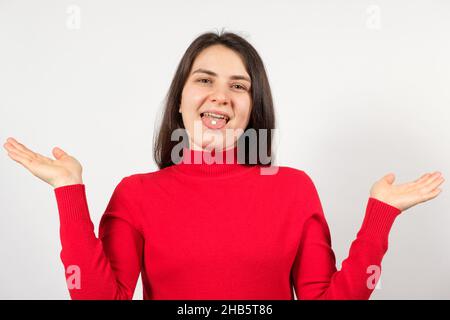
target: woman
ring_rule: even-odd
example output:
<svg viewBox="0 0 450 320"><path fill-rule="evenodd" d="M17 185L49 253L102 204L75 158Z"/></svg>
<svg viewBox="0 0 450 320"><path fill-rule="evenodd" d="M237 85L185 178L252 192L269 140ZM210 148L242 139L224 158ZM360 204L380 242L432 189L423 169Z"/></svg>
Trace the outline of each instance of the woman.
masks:
<svg viewBox="0 0 450 320"><path fill-rule="evenodd" d="M363 223L340 270L336 269L330 234L317 191L312 180L304 171L283 166L264 172L271 160L271 130L276 128L270 86L261 60L255 49L240 36L229 32L221 34L206 33L194 40L185 53L178 67L167 96L166 107L154 148L154 157L160 171L134 174L122 179L116 187L100 222L98 239L90 218L80 164L74 157L57 147L52 150L55 160L34 152L10 137L4 146L10 157L21 164L33 174L54 187L60 218L61 258L66 270L67 285L72 299L132 299L138 276L142 272L144 299L294 299L294 292L299 299L369 299L381 271L381 261L388 247L388 235L395 218L402 212L415 205L435 198L441 191L438 187L444 181L439 172L425 174L415 181L394 186L394 175L389 173L371 187ZM249 149L242 147L247 132L251 132Z"/></svg>

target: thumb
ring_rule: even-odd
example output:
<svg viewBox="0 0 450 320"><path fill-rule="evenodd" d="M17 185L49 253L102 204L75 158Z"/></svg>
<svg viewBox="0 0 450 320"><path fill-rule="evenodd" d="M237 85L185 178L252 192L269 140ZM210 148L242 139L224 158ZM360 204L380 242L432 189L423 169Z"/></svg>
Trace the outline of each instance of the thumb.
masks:
<svg viewBox="0 0 450 320"><path fill-rule="evenodd" d="M60 159L62 156L67 155L67 153L61 149L57 147L56 147L54 148L53 148L52 152L54 156L56 159Z"/></svg>
<svg viewBox="0 0 450 320"><path fill-rule="evenodd" d="M383 180L387 182L389 184L393 184L393 183L395 180L395 175L394 173L390 173L386 175L383 178Z"/></svg>

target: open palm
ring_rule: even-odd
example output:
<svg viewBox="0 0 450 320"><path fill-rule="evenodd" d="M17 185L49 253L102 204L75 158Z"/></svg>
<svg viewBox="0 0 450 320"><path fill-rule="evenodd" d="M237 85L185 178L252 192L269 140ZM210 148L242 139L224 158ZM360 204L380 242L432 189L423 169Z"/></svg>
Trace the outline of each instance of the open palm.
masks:
<svg viewBox="0 0 450 320"><path fill-rule="evenodd" d="M70 184L82 183L82 167L78 160L68 154L58 147L53 148L52 152L56 160L54 160L32 151L14 139L10 137L3 146L8 151L8 155L15 161L19 163L31 172L35 176L53 186L54 188Z"/></svg>
<svg viewBox="0 0 450 320"><path fill-rule="evenodd" d="M443 189L437 188L444 182L444 178L442 177L440 172L436 172L432 173L427 173L423 175L415 181L397 185L393 185L396 176L392 173L386 175L375 183L370 190L370 196L393 206L403 211L415 205L435 198Z"/></svg>

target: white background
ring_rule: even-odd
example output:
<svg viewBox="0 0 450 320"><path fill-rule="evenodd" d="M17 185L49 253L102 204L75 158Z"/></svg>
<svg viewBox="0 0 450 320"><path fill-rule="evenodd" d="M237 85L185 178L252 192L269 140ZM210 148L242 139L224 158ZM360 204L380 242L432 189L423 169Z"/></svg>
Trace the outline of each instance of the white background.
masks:
<svg viewBox="0 0 450 320"><path fill-rule="evenodd" d="M440 170L449 179L450 61L450 2L446 1L211 1L96 1L0 1L0 139L3 145L7 137L12 136L35 151L50 156L52 147L59 146L74 156L82 163L90 213L96 229L114 188L123 176L158 170L152 158L154 129L162 110L162 103L178 63L190 43L203 32L223 30L236 32L253 44L264 61L272 88L279 131L276 163L297 168L309 173L317 187L332 234L332 244L340 267L362 223L371 185L386 173L395 172L397 184L413 180L425 172ZM2 148L0 190L0 299L69 299L60 255L59 220L53 189L8 157ZM407 210L398 217L391 230L388 251L383 259L381 285L372 295L371 299L450 299L450 293L450 197L446 181L442 193L435 199ZM142 299L142 287L139 280L134 299Z"/></svg>

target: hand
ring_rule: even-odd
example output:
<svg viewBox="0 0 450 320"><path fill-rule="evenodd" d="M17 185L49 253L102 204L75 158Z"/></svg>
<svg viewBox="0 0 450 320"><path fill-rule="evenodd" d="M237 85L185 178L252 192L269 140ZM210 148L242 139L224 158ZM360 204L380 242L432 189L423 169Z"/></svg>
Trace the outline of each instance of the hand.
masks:
<svg viewBox="0 0 450 320"><path fill-rule="evenodd" d="M17 141L13 138L8 138L3 146L8 151L8 155L15 161L19 163L29 170L32 174L56 188L62 186L72 184L82 184L82 166L75 158L69 155L61 149L57 147L53 148L52 152L56 160L44 156L38 153L33 152Z"/></svg>
<svg viewBox="0 0 450 320"><path fill-rule="evenodd" d="M392 173L386 175L372 186L370 192L370 196L397 208L404 211L413 206L420 203L425 202L434 198L443 190L437 187L445 181L440 172L435 172L433 173L427 173L423 175L418 179L412 182L397 185L393 185L396 176Z"/></svg>

